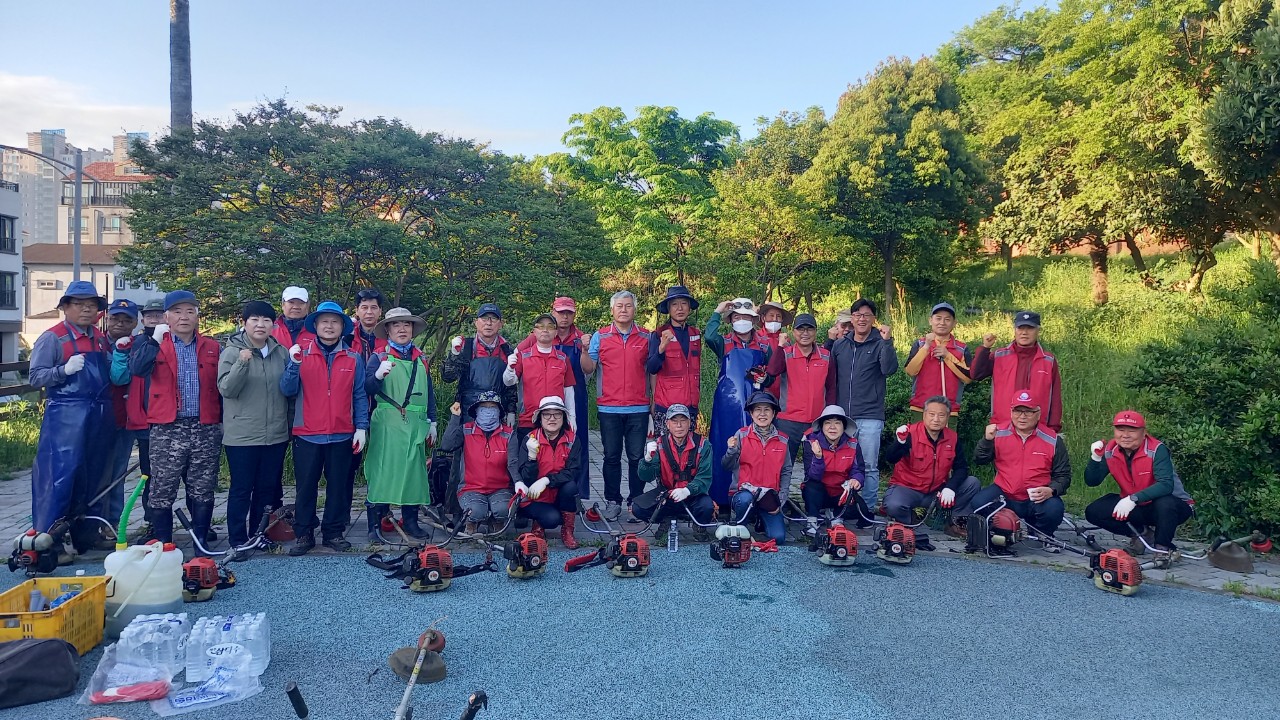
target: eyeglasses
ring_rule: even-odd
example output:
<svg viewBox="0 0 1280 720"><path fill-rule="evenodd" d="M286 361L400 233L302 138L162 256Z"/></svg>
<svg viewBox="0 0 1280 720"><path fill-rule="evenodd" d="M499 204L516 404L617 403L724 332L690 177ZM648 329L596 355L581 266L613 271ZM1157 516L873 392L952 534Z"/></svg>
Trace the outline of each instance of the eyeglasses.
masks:
<svg viewBox="0 0 1280 720"><path fill-rule="evenodd" d="M875 315L870 313L858 312L851 315L852 318L867 319L874 319Z"/></svg>
<svg viewBox="0 0 1280 720"><path fill-rule="evenodd" d="M1036 414L1040 412L1039 408L1013 408L1011 412L1015 415L1027 416Z"/></svg>
<svg viewBox="0 0 1280 720"><path fill-rule="evenodd" d="M740 300L739 301L735 301L730 304L730 308L734 310L746 310L751 311L756 308L752 300Z"/></svg>

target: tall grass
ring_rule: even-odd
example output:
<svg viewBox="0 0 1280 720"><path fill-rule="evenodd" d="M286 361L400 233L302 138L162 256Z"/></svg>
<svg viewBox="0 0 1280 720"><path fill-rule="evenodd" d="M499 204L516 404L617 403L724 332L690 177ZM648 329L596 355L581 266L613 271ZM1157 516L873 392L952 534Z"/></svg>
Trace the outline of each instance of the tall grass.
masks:
<svg viewBox="0 0 1280 720"><path fill-rule="evenodd" d="M6 479L16 473L30 468L34 459L41 424L42 412L39 403L27 401L16 401L0 406L0 479Z"/></svg>

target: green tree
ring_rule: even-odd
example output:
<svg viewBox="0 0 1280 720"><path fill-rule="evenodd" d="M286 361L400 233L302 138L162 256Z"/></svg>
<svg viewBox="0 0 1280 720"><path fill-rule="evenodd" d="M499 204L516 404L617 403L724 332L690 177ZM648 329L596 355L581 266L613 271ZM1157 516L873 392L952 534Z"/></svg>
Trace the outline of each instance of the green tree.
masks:
<svg viewBox="0 0 1280 720"><path fill-rule="evenodd" d="M860 256L875 258L883 277L886 301L895 298L895 276L914 292L936 288L956 254L958 244L975 242L974 228L979 217L974 199L982 174L976 158L969 151L961 125L958 96L948 76L931 60L891 59L843 95L812 166L798 182L800 190L831 217L841 242L836 248L842 259L857 267Z"/></svg>

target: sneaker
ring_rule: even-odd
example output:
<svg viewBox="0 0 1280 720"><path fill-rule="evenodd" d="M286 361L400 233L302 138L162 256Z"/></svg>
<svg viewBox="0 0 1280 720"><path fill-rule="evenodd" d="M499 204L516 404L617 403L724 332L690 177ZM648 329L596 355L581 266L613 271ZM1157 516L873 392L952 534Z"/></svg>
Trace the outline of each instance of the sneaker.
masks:
<svg viewBox="0 0 1280 720"><path fill-rule="evenodd" d="M915 540L915 545L916 549L931 552L936 551L936 547L931 542L927 536L917 536Z"/></svg>
<svg viewBox="0 0 1280 720"><path fill-rule="evenodd" d="M611 521L616 521L619 517L621 513L621 504L617 501L610 500L606 504L604 511L604 517Z"/></svg>
<svg viewBox="0 0 1280 720"><path fill-rule="evenodd" d="M337 552L346 552L352 549L352 544L342 537L336 537L338 538L327 539L323 541L323 545L328 548Z"/></svg>
<svg viewBox="0 0 1280 720"><path fill-rule="evenodd" d="M227 562L240 562L247 561L251 554L245 550L230 550L227 557Z"/></svg>
<svg viewBox="0 0 1280 720"><path fill-rule="evenodd" d="M819 525L817 519L813 517L807 517L805 521L806 525L803 532L805 536L812 538L812 537L816 537Z"/></svg>
<svg viewBox="0 0 1280 720"><path fill-rule="evenodd" d="M303 536L295 539L293 546L289 549L288 554L295 557L305 555L315 547L315 541L313 537L307 536Z"/></svg>

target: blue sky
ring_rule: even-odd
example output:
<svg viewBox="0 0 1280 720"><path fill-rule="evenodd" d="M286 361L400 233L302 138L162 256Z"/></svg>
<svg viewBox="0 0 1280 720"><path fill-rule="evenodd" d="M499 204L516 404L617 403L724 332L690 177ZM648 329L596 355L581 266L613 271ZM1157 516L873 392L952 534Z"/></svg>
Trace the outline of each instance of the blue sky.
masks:
<svg viewBox="0 0 1280 720"><path fill-rule="evenodd" d="M486 141L504 152L530 155L558 151L570 115L605 105L621 106L629 116L640 105L670 105L688 117L707 111L738 124L749 137L756 117L818 104L831 113L840 94L887 57L930 55L955 32L1000 4L997 0L870 2L713 2L654 0L642 3L574 2L417 2L310 0L192 0L194 103L197 117L222 120L258 101L286 95L293 103L344 106L343 118L398 116L418 128ZM69 140L83 147L109 146L110 136L125 130L163 132L168 120L168 3L164 0L62 0L55 7L33 0L5 2L5 52L0 64L0 143L25 144L25 131L55 127L66 128Z"/></svg>

